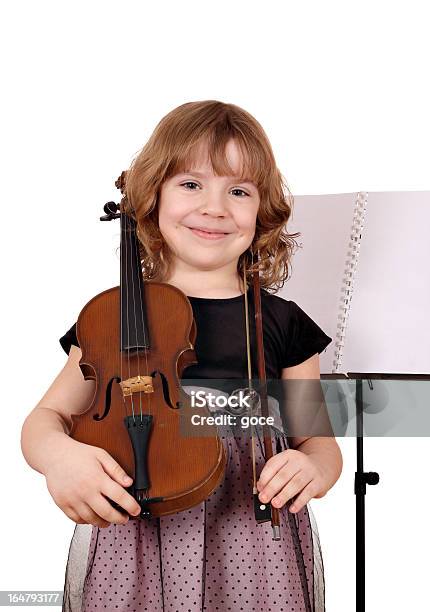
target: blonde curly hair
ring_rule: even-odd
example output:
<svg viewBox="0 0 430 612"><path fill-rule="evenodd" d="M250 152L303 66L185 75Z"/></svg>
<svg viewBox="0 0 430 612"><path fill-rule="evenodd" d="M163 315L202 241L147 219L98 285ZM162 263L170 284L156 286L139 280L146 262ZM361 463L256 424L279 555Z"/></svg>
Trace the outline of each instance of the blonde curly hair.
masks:
<svg viewBox="0 0 430 612"><path fill-rule="evenodd" d="M238 258L238 273L242 275L243 265L246 266L247 282L252 283L252 270L259 269L261 287L275 291L283 286L290 273L290 262L300 233L289 234L285 227L292 213L293 199L285 180L277 167L270 143L262 127L252 115L236 105L212 100L185 103L174 109L161 119L146 144L135 157L125 174L125 212L135 219L144 279L162 282L167 277L172 258L172 254L160 231L158 223L158 202L160 189L164 181L190 167L200 146L205 144L215 175L233 175L224 152L229 139L234 139L242 155L242 175L247 177L255 183L259 191L260 203L256 221L256 229L252 245ZM258 252L259 262L255 256Z"/></svg>

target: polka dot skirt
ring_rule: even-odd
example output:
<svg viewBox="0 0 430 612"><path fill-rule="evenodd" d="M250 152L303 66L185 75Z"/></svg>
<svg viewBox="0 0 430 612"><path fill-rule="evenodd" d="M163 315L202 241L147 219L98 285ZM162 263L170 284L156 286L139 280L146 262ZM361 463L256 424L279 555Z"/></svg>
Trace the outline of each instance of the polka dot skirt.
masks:
<svg viewBox="0 0 430 612"><path fill-rule="evenodd" d="M317 528L309 505L293 515L285 506L280 510L281 541L273 541L270 522L258 525L253 517L251 443L247 437L222 436L228 457L225 479L205 502L184 512L147 521L132 519L125 525L112 525L105 529L77 524L70 548L64 591L63 610L70 612L98 612L102 610L132 612L180 612L217 611L252 612L256 611L325 612L323 567ZM256 442L256 456L259 474L264 464L262 443ZM281 434L277 439L278 451L288 448L287 438Z"/></svg>

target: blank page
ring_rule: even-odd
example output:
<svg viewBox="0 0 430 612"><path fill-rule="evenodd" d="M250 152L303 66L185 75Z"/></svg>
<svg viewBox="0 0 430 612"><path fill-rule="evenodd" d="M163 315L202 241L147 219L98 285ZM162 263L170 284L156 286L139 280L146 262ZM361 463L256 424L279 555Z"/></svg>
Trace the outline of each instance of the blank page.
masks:
<svg viewBox="0 0 430 612"><path fill-rule="evenodd" d="M334 371L335 352L339 328L343 296L342 292L355 205L357 195L353 193L303 196L295 196L292 220L287 224L288 232L300 231L302 235L296 240L301 245L292 259L292 274L277 295L294 301L334 340L320 356L321 372L330 373Z"/></svg>
<svg viewBox="0 0 430 612"><path fill-rule="evenodd" d="M430 192L369 192L359 256L346 332L341 371L399 373L430 373L430 272Z"/></svg>

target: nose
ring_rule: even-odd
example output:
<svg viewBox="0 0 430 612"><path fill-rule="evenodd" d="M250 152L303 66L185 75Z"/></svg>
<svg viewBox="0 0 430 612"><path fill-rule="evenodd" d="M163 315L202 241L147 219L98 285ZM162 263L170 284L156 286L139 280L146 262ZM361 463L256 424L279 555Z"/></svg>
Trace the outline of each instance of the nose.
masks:
<svg viewBox="0 0 430 612"><path fill-rule="evenodd" d="M202 214L209 214L215 216L225 216L227 213L226 201L225 194L220 190L214 190L206 192L204 200L200 205L199 209Z"/></svg>

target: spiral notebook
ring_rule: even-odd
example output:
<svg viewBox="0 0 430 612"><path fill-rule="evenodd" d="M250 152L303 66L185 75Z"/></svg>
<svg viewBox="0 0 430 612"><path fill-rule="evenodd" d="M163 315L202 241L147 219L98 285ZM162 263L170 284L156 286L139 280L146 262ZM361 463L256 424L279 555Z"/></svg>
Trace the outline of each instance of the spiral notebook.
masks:
<svg viewBox="0 0 430 612"><path fill-rule="evenodd" d="M289 231L300 231L299 246L292 260L292 275L278 295L296 302L334 339L320 357L321 373L373 372L390 373L430 373L430 276L428 268L430 264L430 191L390 192L362 192L354 193L302 196L295 196L293 214L288 226Z"/></svg>

